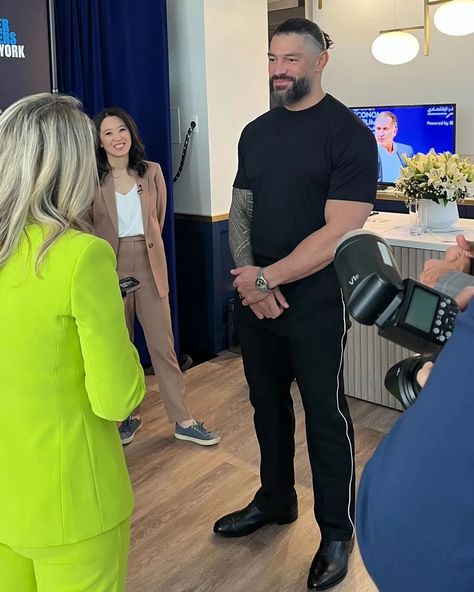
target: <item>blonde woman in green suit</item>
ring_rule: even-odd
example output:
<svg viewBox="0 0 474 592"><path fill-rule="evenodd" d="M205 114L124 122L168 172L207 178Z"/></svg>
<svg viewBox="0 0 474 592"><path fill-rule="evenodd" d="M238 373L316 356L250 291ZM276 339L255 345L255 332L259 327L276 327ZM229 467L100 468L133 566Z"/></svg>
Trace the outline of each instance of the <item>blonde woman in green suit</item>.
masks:
<svg viewBox="0 0 474 592"><path fill-rule="evenodd" d="M0 117L0 404L3 418L0 451L0 588L1 592L116 592L124 590L129 540L129 519L133 505L132 491L115 422L125 419L142 399L145 391L143 375L136 352L129 340L115 266L115 255L107 242L85 233L80 220L89 207L97 186L93 127L74 98L44 94L24 98L8 108Z"/></svg>

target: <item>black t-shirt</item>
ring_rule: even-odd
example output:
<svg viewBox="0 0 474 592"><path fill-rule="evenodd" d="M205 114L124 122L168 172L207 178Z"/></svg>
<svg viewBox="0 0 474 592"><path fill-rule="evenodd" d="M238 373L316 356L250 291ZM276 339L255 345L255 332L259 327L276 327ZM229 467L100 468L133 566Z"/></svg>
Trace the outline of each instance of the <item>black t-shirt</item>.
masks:
<svg viewBox="0 0 474 592"><path fill-rule="evenodd" d="M233 187L252 190L254 198L251 232L251 243L256 265L266 266L290 254L299 243L325 224L324 210L327 199L343 200L374 203L376 195L378 172L378 162L376 142L372 132L347 107L327 93L317 105L301 111L290 111L283 107L274 108L247 125L242 133L239 144L239 167Z"/></svg>

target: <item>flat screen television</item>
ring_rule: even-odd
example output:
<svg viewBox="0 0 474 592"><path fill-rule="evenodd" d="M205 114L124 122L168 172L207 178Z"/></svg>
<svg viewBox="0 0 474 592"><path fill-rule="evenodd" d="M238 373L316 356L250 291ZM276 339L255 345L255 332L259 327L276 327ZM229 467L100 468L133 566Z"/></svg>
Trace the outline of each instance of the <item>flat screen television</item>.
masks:
<svg viewBox="0 0 474 592"><path fill-rule="evenodd" d="M438 152L455 152L456 118L456 105L452 103L440 104L381 106L351 107L352 111L369 127L376 137L378 148L379 174L379 185L384 186L394 185L400 174L400 168L403 164L402 153L411 156L419 152L426 153L432 148Z"/></svg>

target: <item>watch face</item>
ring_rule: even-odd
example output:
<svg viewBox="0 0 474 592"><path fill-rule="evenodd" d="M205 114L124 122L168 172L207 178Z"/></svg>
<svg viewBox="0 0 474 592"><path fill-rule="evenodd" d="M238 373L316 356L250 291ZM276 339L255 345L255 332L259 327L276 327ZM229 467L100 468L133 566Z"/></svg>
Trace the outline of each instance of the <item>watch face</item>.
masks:
<svg viewBox="0 0 474 592"><path fill-rule="evenodd" d="M256 287L261 290L267 290L268 286L267 287L267 282L262 278L257 278L256 281Z"/></svg>

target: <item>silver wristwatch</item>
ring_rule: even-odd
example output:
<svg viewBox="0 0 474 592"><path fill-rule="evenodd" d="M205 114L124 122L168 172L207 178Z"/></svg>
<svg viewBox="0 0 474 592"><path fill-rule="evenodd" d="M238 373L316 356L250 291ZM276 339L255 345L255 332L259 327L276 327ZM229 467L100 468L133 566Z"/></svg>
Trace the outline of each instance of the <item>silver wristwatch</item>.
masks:
<svg viewBox="0 0 474 592"><path fill-rule="evenodd" d="M255 281L255 285L257 289L263 292L267 292L271 290L267 281L265 277L264 276L264 269L260 267L257 271L256 279Z"/></svg>

